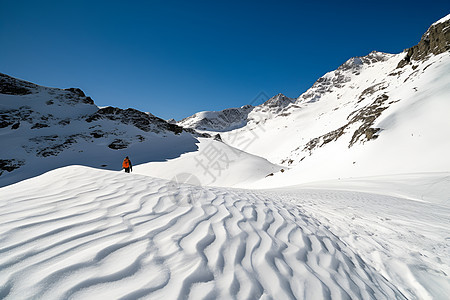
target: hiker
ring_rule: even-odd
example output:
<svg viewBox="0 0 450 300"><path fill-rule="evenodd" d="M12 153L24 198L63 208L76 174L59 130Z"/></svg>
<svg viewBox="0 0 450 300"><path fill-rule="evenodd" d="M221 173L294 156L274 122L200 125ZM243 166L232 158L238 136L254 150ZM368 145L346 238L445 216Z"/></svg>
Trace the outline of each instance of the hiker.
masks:
<svg viewBox="0 0 450 300"><path fill-rule="evenodd" d="M130 173L132 170L132 164L128 156L126 156L126 157L123 161L122 168L126 170L125 171L126 173Z"/></svg>

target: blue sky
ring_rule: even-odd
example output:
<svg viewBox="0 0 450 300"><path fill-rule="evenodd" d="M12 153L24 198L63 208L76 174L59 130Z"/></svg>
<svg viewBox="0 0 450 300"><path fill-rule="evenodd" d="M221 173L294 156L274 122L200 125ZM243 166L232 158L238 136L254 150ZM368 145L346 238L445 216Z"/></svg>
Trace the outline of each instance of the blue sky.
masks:
<svg viewBox="0 0 450 300"><path fill-rule="evenodd" d="M450 1L444 1L263 1L83 1L43 1L0 0L0 72L43 85L62 88L79 87L92 97L98 106L131 107L152 113L160 117L180 119L202 110L217 110L249 104L262 91L271 96L281 92L291 97L297 97L306 90L323 74L336 68L352 56L363 56L374 50L392 53L397 53L416 44L430 25L450 12Z"/></svg>

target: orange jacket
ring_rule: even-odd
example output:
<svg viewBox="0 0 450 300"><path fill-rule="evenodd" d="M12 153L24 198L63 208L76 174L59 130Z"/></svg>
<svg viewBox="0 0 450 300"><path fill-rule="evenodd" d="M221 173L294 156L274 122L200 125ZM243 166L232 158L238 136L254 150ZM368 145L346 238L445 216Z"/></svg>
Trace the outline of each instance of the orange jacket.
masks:
<svg viewBox="0 0 450 300"><path fill-rule="evenodd" d="M125 158L122 165L123 168L128 168L130 167L130 163L129 159Z"/></svg>

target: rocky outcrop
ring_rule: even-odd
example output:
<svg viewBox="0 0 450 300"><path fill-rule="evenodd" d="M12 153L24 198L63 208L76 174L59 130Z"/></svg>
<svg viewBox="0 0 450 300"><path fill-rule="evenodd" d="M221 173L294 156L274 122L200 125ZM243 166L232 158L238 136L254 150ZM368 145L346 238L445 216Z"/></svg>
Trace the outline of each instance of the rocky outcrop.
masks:
<svg viewBox="0 0 450 300"><path fill-rule="evenodd" d="M290 104L295 102L296 100L297 99L288 97L281 93L280 93L267 100L266 102L261 105L263 106L267 106L271 108L276 108L281 109L286 107Z"/></svg>
<svg viewBox="0 0 450 300"><path fill-rule="evenodd" d="M35 85L31 83L14 78L5 74L0 73L0 94L17 95L24 95L31 94Z"/></svg>
<svg viewBox="0 0 450 300"><path fill-rule="evenodd" d="M185 127L194 128L200 130L216 131L217 132L229 131L243 127L252 122L256 123L274 116L285 116L281 113L291 104L296 102L296 98L290 98L281 93L279 93L258 106L247 105L237 108L231 108L220 111L203 112L195 114L180 121L179 124Z"/></svg>
<svg viewBox="0 0 450 300"><path fill-rule="evenodd" d="M250 105L246 105L239 108L231 108L220 111L212 112L203 112L195 114L182 120L178 123L182 126L199 130L220 131L218 132L232 130L246 125L247 123L249 113L253 110L254 107Z"/></svg>
<svg viewBox="0 0 450 300"><path fill-rule="evenodd" d="M128 147L129 144L130 143L122 139L115 139L113 142L108 145L108 147L114 150L124 149Z"/></svg>
<svg viewBox="0 0 450 300"><path fill-rule="evenodd" d="M146 132L152 132L159 133L165 130L170 131L176 134L180 134L181 132L186 131L190 133L196 133L192 130L187 131L182 127L175 124L171 124L164 120L153 115L149 113L145 113L135 109L129 108L124 110L116 107L106 107L100 109L94 114L90 116L86 119L87 122L91 122L96 121L102 119L106 119L110 120L117 121L124 124L132 125Z"/></svg>
<svg viewBox="0 0 450 300"><path fill-rule="evenodd" d="M4 171L11 172L19 168L24 165L24 160L10 159L0 159L0 176L2 175Z"/></svg>
<svg viewBox="0 0 450 300"><path fill-rule="evenodd" d="M387 102L390 96L383 94L376 98L374 102L354 112L348 116L349 122L341 127L316 138L311 139L305 146L303 150L308 152L311 154L314 149L321 147L333 141L337 140L351 128L354 124L358 124L359 126L354 132L348 147L352 147L357 141L364 142L378 138L378 132L382 129L373 127L376 120L382 113L385 110L396 101Z"/></svg>
<svg viewBox="0 0 450 300"><path fill-rule="evenodd" d="M5 128L9 126L13 126L21 122L26 122L31 124L33 123L35 118L33 118L33 112L30 107L26 106L23 106L18 109L16 109L0 110L0 128ZM18 129L18 125L16 125L17 127Z"/></svg>
<svg viewBox="0 0 450 300"><path fill-rule="evenodd" d="M417 61L426 59L431 54L437 55L445 52L450 51L450 19L447 18L447 20L442 22L439 21L433 24L422 37L419 43L412 47L407 50L405 58L397 64L399 69L407 65L413 61Z"/></svg>
<svg viewBox="0 0 450 300"><path fill-rule="evenodd" d="M94 101L89 97L88 98L81 89L77 88L60 89L54 88L43 87L36 84L32 83L12 77L8 75L0 73L0 94L3 94L20 96L38 93L42 91L47 91L49 95L53 98L46 101L46 105L51 105L55 104L55 101L61 101L66 104L73 105L77 104L82 103L93 105Z"/></svg>
<svg viewBox="0 0 450 300"><path fill-rule="evenodd" d="M351 81L351 75L359 75L361 70L364 65L370 65L379 62L385 61L391 57L392 55L385 53L374 51L365 56L351 58L348 60L334 71L328 73L318 79L310 89L299 97L299 101L312 103L318 101L324 94L332 92L333 90L343 88L347 83Z"/></svg>

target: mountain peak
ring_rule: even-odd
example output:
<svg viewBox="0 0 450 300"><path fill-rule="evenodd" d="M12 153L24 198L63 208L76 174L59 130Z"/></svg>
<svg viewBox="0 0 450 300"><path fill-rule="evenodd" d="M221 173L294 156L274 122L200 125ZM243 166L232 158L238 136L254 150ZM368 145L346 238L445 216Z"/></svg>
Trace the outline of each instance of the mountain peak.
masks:
<svg viewBox="0 0 450 300"><path fill-rule="evenodd" d="M389 54L381 52L376 51L372 51L372 52L365 56L359 56L353 57L348 60L343 64L336 69L340 71L345 71L353 69L355 70L360 68L364 65L368 65L382 61L386 61L390 56Z"/></svg>
<svg viewBox="0 0 450 300"><path fill-rule="evenodd" d="M276 107L283 108L287 106L292 103L294 103L296 99L288 97L281 93L278 93L278 94L274 96L261 105L263 106Z"/></svg>

